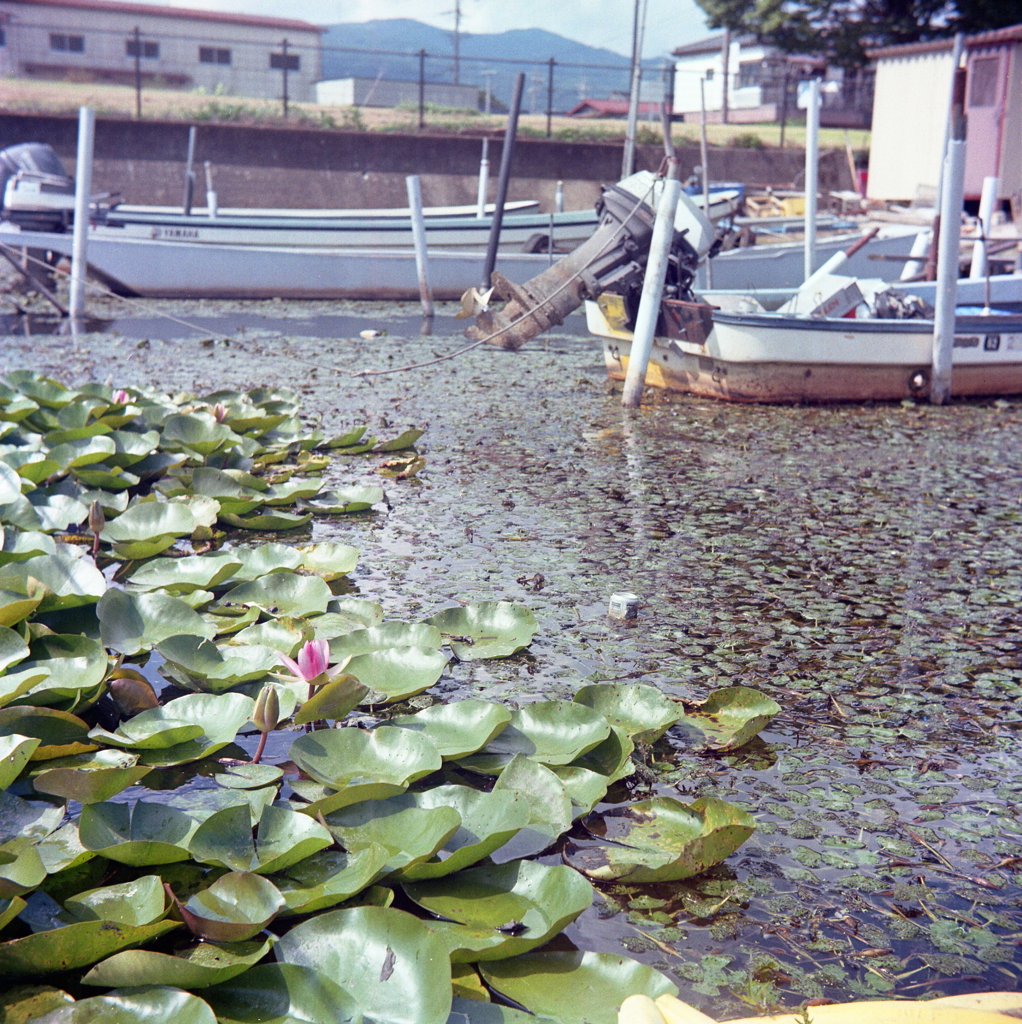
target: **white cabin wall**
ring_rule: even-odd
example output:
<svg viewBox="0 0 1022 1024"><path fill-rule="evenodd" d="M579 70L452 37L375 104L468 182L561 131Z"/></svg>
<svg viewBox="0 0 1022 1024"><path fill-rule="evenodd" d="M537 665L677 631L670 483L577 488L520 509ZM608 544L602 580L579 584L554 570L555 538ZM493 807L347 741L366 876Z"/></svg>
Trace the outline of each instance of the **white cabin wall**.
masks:
<svg viewBox="0 0 1022 1024"><path fill-rule="evenodd" d="M950 49L898 57L884 57L877 62L867 196L871 199L912 201L922 192L936 188L952 71Z"/></svg>

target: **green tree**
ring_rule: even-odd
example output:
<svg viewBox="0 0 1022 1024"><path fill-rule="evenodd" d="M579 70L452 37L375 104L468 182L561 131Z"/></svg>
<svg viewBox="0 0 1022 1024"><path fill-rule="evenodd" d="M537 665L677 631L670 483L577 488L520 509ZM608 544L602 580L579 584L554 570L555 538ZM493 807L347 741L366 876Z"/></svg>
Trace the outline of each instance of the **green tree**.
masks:
<svg viewBox="0 0 1022 1024"><path fill-rule="evenodd" d="M948 36L960 30L971 33L1022 23L1022 0L815 0L696 0L707 14L710 26L751 34L790 53L825 54L836 63L850 67L860 66L867 62L866 51L872 48Z"/></svg>

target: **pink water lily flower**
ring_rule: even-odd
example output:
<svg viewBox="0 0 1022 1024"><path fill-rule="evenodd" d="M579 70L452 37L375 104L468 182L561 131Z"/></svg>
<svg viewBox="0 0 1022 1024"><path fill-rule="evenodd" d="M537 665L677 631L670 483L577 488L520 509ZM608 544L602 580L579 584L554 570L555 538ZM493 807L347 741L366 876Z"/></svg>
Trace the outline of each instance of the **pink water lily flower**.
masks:
<svg viewBox="0 0 1022 1024"><path fill-rule="evenodd" d="M115 404L127 404L131 398L126 391L122 389L120 389L113 392L111 401Z"/></svg>
<svg viewBox="0 0 1022 1024"><path fill-rule="evenodd" d="M329 667L329 643L325 640L311 640L305 642L299 652L297 661L283 654L279 654L280 660L293 674L298 681L308 682L310 686L310 694L319 677L324 675Z"/></svg>

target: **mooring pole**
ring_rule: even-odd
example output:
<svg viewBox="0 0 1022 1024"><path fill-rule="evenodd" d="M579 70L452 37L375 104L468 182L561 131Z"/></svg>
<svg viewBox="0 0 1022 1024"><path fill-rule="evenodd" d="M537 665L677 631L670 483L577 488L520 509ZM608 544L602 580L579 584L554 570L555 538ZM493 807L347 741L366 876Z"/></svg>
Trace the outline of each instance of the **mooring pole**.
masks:
<svg viewBox="0 0 1022 1024"><path fill-rule="evenodd" d="M79 116L75 177L75 199L69 305L69 314L72 319L81 318L85 313L85 300L84 293L87 264L87 248L89 221L89 207L94 147L95 114L91 108L81 106Z"/></svg>
<svg viewBox="0 0 1022 1024"><path fill-rule="evenodd" d="M999 184L998 177L985 176L983 182L978 212L980 235L975 241L971 260L969 277L975 279L982 278L987 275L987 257L989 237Z"/></svg>
<svg viewBox="0 0 1022 1024"><path fill-rule="evenodd" d="M964 108L966 81L966 69L956 67L951 112L951 127L943 172L940 236L938 246L930 400L932 404L945 404L950 401L958 274L959 270L961 217L963 201L966 141L966 119Z"/></svg>
<svg viewBox="0 0 1022 1024"><path fill-rule="evenodd" d="M186 158L182 207L184 215L190 215L194 196L195 178L193 167L197 132L196 125L191 125L189 129Z"/></svg>
<svg viewBox="0 0 1022 1024"><path fill-rule="evenodd" d="M431 317L435 314L432 291L429 276L428 258L420 179L418 175L406 176L406 183L411 219L420 298L424 317Z"/></svg>
<svg viewBox="0 0 1022 1024"><path fill-rule="evenodd" d="M136 25L134 28L134 76L136 99L136 119L141 119L141 103L141 41L140 28Z"/></svg>
<svg viewBox="0 0 1022 1024"><path fill-rule="evenodd" d="M707 138L707 116L705 98L705 79L700 77L700 113L700 144L702 183L705 216L709 219L709 212L710 208L709 199L708 151ZM704 264L705 272L705 288L712 288L712 269L710 260L706 259Z"/></svg>
<svg viewBox="0 0 1022 1024"><path fill-rule="evenodd" d="M820 90L820 78L815 78L810 81L808 94L805 163L805 215L804 238L804 280L812 276L815 270L816 250L817 195L818 189L819 154Z"/></svg>
<svg viewBox="0 0 1022 1024"><path fill-rule="evenodd" d="M515 79L501 156L495 201L495 206L482 277L481 287L484 291L490 287L490 279L495 265L510 177L510 172L525 79L525 73L519 72Z"/></svg>
<svg viewBox="0 0 1022 1024"><path fill-rule="evenodd" d="M681 189L676 158L668 158L668 173L657 208L641 296L631 346L622 398L622 406L634 408L640 405L664 287L669 257L674 235L674 223Z"/></svg>
<svg viewBox="0 0 1022 1024"><path fill-rule="evenodd" d="M426 53L425 49L420 49L418 54L419 58L418 102L418 129L423 129L425 125L425 63Z"/></svg>

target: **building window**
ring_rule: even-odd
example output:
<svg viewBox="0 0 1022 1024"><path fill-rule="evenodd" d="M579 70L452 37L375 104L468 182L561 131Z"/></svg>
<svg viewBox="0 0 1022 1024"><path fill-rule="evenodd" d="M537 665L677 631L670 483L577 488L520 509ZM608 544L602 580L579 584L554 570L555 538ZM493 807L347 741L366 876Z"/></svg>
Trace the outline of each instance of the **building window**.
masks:
<svg viewBox="0 0 1022 1024"><path fill-rule="evenodd" d="M50 33L49 38L51 50L79 53L83 53L85 49L84 42L84 37L80 35L70 35L62 33Z"/></svg>
<svg viewBox="0 0 1022 1024"><path fill-rule="evenodd" d="M738 88L747 87L753 87L761 85L762 75L762 63L758 61L754 62L745 62L739 64L738 78Z"/></svg>
<svg viewBox="0 0 1022 1024"><path fill-rule="evenodd" d="M995 105L997 93L997 84L1000 68L1000 60L998 56L976 59L971 62L970 68L969 107L990 107Z"/></svg>
<svg viewBox="0 0 1022 1024"><path fill-rule="evenodd" d="M159 43L154 41L141 41L141 50L139 54L138 47L134 39L125 40L125 50L126 56L131 57L140 56L147 59L157 59L159 56Z"/></svg>
<svg viewBox="0 0 1022 1024"><path fill-rule="evenodd" d="M0 47L4 47L6 44L6 35L4 26L0 25Z"/></svg>
<svg viewBox="0 0 1022 1024"><path fill-rule="evenodd" d="M269 57L269 65L271 69L281 70L296 71L300 71L300 56L293 54L271 53Z"/></svg>
<svg viewBox="0 0 1022 1024"><path fill-rule="evenodd" d="M227 48L204 47L204 46L199 48L199 63L227 65L231 65L231 50Z"/></svg>
<svg viewBox="0 0 1022 1024"><path fill-rule="evenodd" d="M714 76L714 68L711 67L706 69L704 77L705 81L709 81L713 80Z"/></svg>

